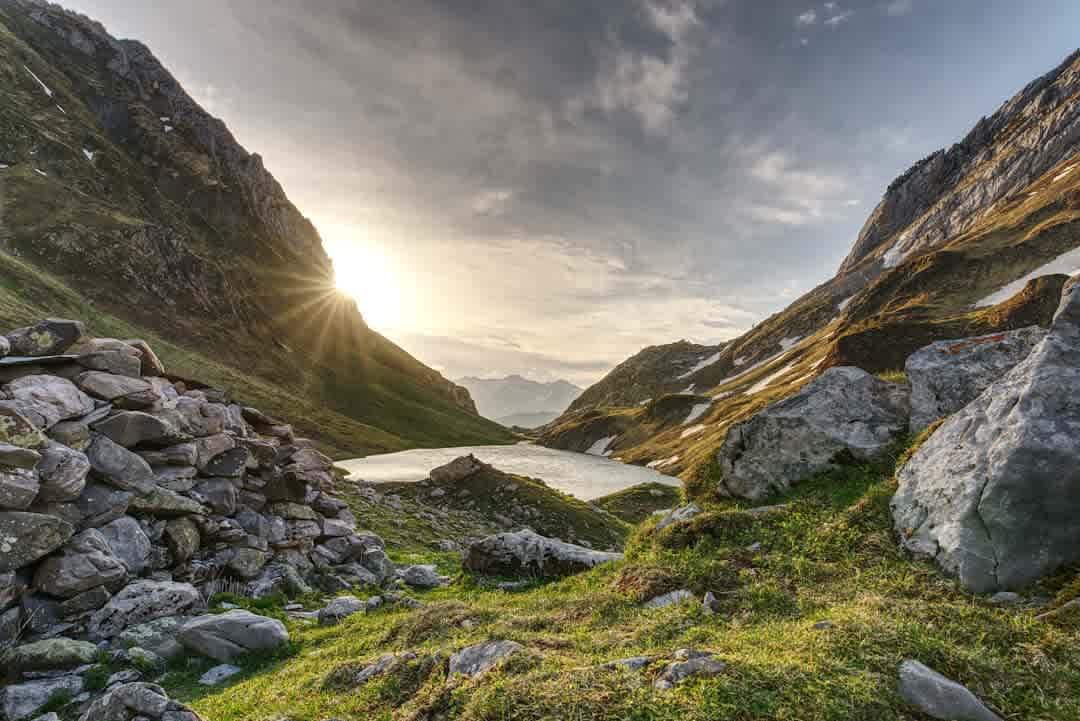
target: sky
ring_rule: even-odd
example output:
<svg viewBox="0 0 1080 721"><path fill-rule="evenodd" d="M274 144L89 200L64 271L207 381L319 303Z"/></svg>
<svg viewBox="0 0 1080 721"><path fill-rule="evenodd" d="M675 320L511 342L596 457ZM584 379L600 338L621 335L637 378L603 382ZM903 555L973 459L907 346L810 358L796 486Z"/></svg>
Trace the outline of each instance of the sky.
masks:
<svg viewBox="0 0 1080 721"><path fill-rule="evenodd" d="M541 381L562 378L585 386L643 347L686 339L711 345L737 336L833 274L890 181L919 159L962 138L977 121L1076 49L1080 7L1074 0L450 0L65 0L65 5L102 21L113 34L144 41L206 109L222 118L245 147L262 155L293 201L315 222L335 263L339 286L355 295L369 324L449 377L519 374Z"/></svg>

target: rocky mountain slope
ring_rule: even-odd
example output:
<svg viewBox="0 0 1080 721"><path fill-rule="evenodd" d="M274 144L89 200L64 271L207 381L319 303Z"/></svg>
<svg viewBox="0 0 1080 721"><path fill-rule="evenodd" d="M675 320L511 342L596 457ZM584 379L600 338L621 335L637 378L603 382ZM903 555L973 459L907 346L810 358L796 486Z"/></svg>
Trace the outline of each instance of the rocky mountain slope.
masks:
<svg viewBox="0 0 1080 721"><path fill-rule="evenodd" d="M455 382L467 389L476 403L479 413L508 427L515 426L534 428L548 423L562 414L581 393L582 389L566 381L543 383L535 382L517 375L499 379L485 379L470 377L460 379Z"/></svg>
<svg viewBox="0 0 1080 721"><path fill-rule="evenodd" d="M731 426L776 401L791 396L831 367L849 364L873 373L900 374L910 353L934 341L1050 324L1066 274L1080 270L1080 155L1080 55L1073 55L1052 72L1030 84L996 113L981 120L961 142L922 161L892 183L836 276L740 337L714 348L682 343L645 349L585 392L562 417L543 429L542 442L553 447L584 451L602 438L612 438L607 453L628 462L653 465L693 483L716 476L716 453Z"/></svg>
<svg viewBox="0 0 1080 721"><path fill-rule="evenodd" d="M38 0L1 0L0 5L0 276L0 322L12 327L48 315L81 317L97 334L152 338L173 373L225 385L273 412L289 409L297 424L334 454L360 454L422 445L433 446L505 441L509 437L497 426L477 416L468 392L443 378L367 327L354 303L335 291L333 267L312 224L293 206L259 157L242 148L222 122L203 111L143 44L111 37L98 23Z"/></svg>

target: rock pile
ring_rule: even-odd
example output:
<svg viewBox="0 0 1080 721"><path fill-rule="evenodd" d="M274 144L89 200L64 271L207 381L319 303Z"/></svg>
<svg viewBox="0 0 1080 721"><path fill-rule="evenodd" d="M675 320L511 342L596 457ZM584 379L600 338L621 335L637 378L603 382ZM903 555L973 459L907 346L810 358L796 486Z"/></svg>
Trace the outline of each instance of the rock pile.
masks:
<svg viewBox="0 0 1080 721"><path fill-rule="evenodd" d="M77 666L99 650L117 649L157 663L190 650L227 661L244 652L276 647L288 639L281 623L243 612L196 618L210 595L225 590L259 598L276 592L303 593L317 579L327 591L396 581L398 572L377 535L357 531L355 518L335 495L332 462L280 420L230 400L225 392L170 377L147 343L86 337L81 322L50 319L0 338L0 426L0 650L21 661L8 672ZM8 707L27 694L5 688ZM64 681L75 696L82 691L76 677Z"/></svg>

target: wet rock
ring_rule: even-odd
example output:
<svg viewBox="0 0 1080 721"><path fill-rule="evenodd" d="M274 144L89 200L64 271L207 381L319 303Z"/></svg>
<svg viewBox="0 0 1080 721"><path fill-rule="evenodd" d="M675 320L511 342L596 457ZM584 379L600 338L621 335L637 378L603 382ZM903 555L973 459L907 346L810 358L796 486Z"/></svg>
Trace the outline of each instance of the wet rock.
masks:
<svg viewBox="0 0 1080 721"><path fill-rule="evenodd" d="M1080 435L1080 395L1062 391L1080 385L1080 284L1075 280L1066 285L1061 304L1048 334L1022 362L939 427L898 474L899 488L892 502L894 522L905 548L918 555L933 558L945 571L957 575L965 587L977 593L1022 588L1061 566L1080 560Z"/></svg>
<svg viewBox="0 0 1080 721"><path fill-rule="evenodd" d="M464 567L474 573L489 575L547 577L569 575L591 569L597 565L623 559L622 554L596 551L542 536L529 529L517 532L497 534L470 545L464 560Z"/></svg>
<svg viewBox="0 0 1080 721"><path fill-rule="evenodd" d="M94 587L122 582L127 576L127 566L115 556L102 534L96 530L86 530L73 537L64 547L60 554L48 558L38 565L34 578L33 587L58 598L69 598Z"/></svg>
<svg viewBox="0 0 1080 721"><path fill-rule="evenodd" d="M190 621L181 629L178 640L187 648L210 658L226 663L252 652L273 650L287 643L290 635L280 621L241 610L234 610L223 614L199 617Z"/></svg>
<svg viewBox="0 0 1080 721"><path fill-rule="evenodd" d="M55 516L31 513L0 511L0 574L26 567L51 553L61 547L71 538L75 531L71 524Z"/></svg>
<svg viewBox="0 0 1080 721"><path fill-rule="evenodd" d="M771 405L751 418L731 428L717 456L721 477L719 491L722 495L758 501L773 493L787 491L793 485L837 466L837 459L845 456L860 460L875 459L907 430L909 415L909 393L905 387L885 382L857 368L837 367L829 369L794 396Z"/></svg>
<svg viewBox="0 0 1080 721"><path fill-rule="evenodd" d="M907 660L900 666L900 694L908 703L934 718L946 721L1003 721L1000 717L992 712L967 689L943 676L917 661Z"/></svg>
<svg viewBox="0 0 1080 721"><path fill-rule="evenodd" d="M522 645L514 641L503 640L483 643L465 648L452 655L449 662L449 675L461 674L474 678L482 676L503 660L524 650Z"/></svg>
<svg viewBox="0 0 1080 721"><path fill-rule="evenodd" d="M94 638L112 638L128 628L166 617L185 615L202 604L202 598L196 589L189 584L170 582L141 581L127 585L119 592L101 609L93 614L87 625L87 632Z"/></svg>

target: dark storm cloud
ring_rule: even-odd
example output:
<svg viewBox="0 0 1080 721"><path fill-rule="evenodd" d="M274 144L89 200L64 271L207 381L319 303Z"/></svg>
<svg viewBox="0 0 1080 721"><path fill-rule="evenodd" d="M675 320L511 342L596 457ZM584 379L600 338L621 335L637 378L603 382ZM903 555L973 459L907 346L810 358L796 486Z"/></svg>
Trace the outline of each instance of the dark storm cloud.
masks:
<svg viewBox="0 0 1080 721"><path fill-rule="evenodd" d="M890 179L926 153L957 140L977 119L1070 52L1078 9L1065 0L1019 3L996 0L859 0L827 2L740 0L320 0L192 0L184 5L123 0L71 0L79 8L147 41L191 89L259 152L334 247L367 242L394 260L409 313L391 333L452 375L546 368L585 383L639 347L685 337L707 342L731 337L830 275Z"/></svg>

